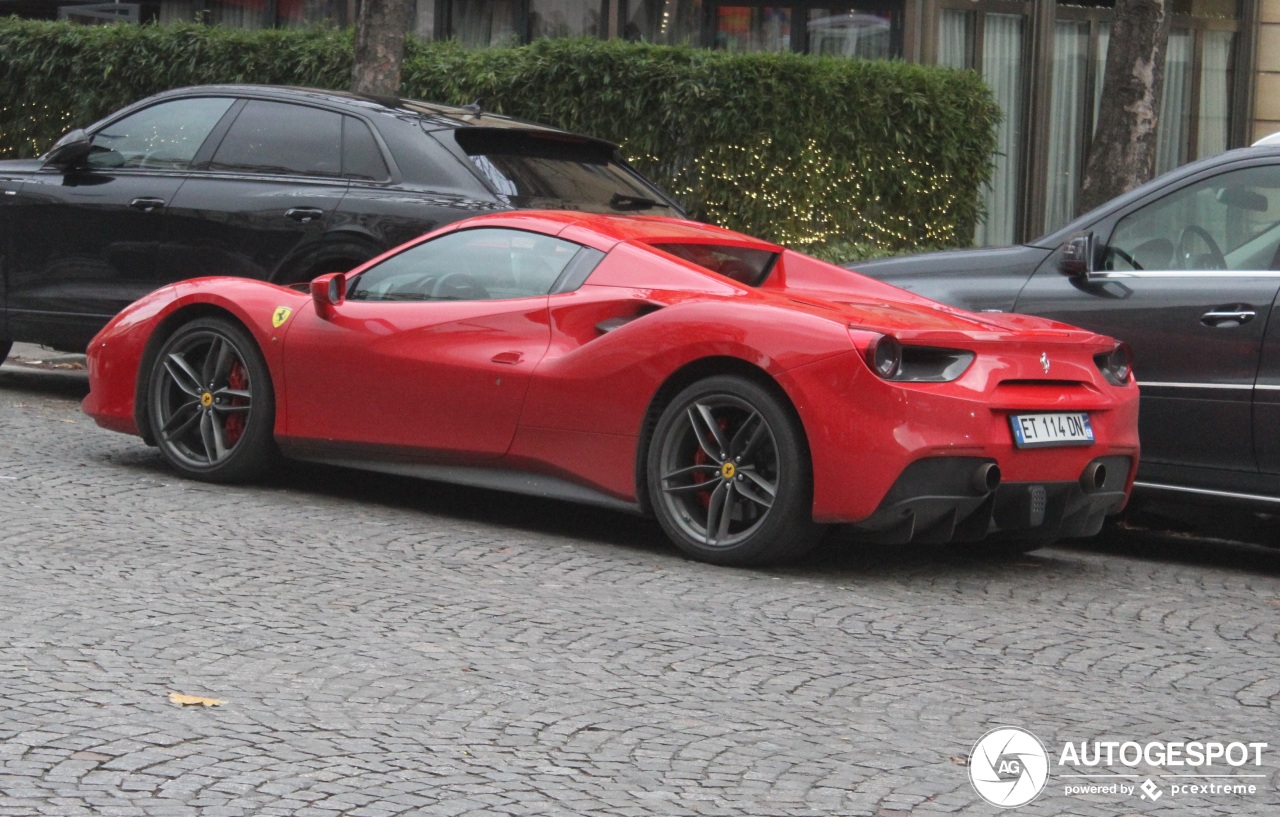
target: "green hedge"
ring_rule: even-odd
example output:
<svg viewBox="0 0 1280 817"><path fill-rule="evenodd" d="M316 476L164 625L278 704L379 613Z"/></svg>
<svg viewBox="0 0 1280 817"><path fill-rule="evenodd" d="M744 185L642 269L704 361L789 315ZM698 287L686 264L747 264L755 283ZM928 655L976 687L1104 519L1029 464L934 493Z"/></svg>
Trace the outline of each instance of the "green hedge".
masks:
<svg viewBox="0 0 1280 817"><path fill-rule="evenodd" d="M542 41L522 48L469 50L452 43L409 42L402 85L405 96L451 103L481 101L484 108L618 141L631 162L683 202L694 217L812 251L839 244L888 249L967 244L979 215L978 191L990 176L998 108L977 74L895 62L844 60L793 55L742 55L698 49L577 39ZM81 26L10 19L0 22L0 156L35 156L71 127L88 123L129 102L167 88L214 82L256 82L344 88L350 76L352 33L333 29L248 31L198 26Z"/></svg>

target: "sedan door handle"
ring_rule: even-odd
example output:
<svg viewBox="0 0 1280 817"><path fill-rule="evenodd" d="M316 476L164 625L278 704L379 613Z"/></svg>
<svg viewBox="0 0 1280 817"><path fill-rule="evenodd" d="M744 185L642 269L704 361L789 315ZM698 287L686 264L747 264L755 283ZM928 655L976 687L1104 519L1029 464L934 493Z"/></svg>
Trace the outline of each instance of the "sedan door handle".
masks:
<svg viewBox="0 0 1280 817"><path fill-rule="evenodd" d="M1248 322L1257 316L1256 310L1250 305L1246 304L1235 304L1217 307L1201 316L1201 322L1208 326L1227 328L1232 328Z"/></svg>
<svg viewBox="0 0 1280 817"><path fill-rule="evenodd" d="M286 217L302 223L307 223L315 219L322 218L325 214L323 210L315 208L291 208L285 212Z"/></svg>
<svg viewBox="0 0 1280 817"><path fill-rule="evenodd" d="M134 209L149 213L164 207L166 203L164 199L149 197L139 197L131 200L129 206Z"/></svg>
<svg viewBox="0 0 1280 817"><path fill-rule="evenodd" d="M495 363L512 365L519 364L523 358L523 353L519 351L506 351L494 355L490 360Z"/></svg>

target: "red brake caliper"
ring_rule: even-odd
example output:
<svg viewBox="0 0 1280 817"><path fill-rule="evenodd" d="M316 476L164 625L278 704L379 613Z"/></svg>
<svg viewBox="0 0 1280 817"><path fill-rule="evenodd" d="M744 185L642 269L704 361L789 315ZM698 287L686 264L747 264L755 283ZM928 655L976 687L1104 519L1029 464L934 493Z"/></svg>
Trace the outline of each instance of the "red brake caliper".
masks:
<svg viewBox="0 0 1280 817"><path fill-rule="evenodd" d="M245 425L245 413L232 413L228 415L224 426L228 445L234 445L243 434ZM244 390L248 384L247 374L242 364L238 361L233 364L228 377L228 388L235 390ZM230 406L245 405L244 398L238 397L231 397Z"/></svg>
<svg viewBox="0 0 1280 817"><path fill-rule="evenodd" d="M694 465L703 465L709 463L709 459L706 454L701 445L695 450ZM697 496L698 500L704 509L709 508L711 492L698 492ZM720 428L722 432L727 434L729 424L727 418L723 417L717 420L717 424ZM695 472L692 478L695 483L701 483L710 481L700 472ZM719 479L719 476L713 480L709 480L713 482Z"/></svg>

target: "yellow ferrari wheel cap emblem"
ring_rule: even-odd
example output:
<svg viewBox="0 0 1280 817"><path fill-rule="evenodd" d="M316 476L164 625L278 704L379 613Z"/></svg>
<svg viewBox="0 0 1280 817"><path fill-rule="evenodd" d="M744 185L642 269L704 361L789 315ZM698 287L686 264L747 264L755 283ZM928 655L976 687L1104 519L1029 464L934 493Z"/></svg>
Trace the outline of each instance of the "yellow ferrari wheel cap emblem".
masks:
<svg viewBox="0 0 1280 817"><path fill-rule="evenodd" d="M201 406L206 408L212 405L214 399L212 394L209 392L205 392L201 395L200 400Z"/></svg>
<svg viewBox="0 0 1280 817"><path fill-rule="evenodd" d="M278 328L285 322L288 320L293 310L288 307L281 306L274 311L272 319L273 327Z"/></svg>
<svg viewBox="0 0 1280 817"><path fill-rule="evenodd" d="M733 462L725 462L722 466L721 471L722 477L727 480L733 479L736 473L736 468Z"/></svg>

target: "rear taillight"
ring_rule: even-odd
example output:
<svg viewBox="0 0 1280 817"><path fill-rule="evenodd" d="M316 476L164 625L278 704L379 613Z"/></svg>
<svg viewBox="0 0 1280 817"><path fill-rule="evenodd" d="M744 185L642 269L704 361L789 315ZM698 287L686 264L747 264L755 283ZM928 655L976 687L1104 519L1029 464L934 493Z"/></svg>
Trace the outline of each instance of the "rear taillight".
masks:
<svg viewBox="0 0 1280 817"><path fill-rule="evenodd" d="M904 345L891 335L855 330L850 327L856 345L861 348L865 363L875 374L883 379L896 382L913 382L920 383L953 381L964 373L975 358L972 351L925 346Z"/></svg>
<svg viewBox="0 0 1280 817"><path fill-rule="evenodd" d="M1132 354L1129 345L1123 342L1118 342L1110 352L1098 354L1094 356L1095 363L1107 381L1116 386L1125 386L1132 382Z"/></svg>
<svg viewBox="0 0 1280 817"><path fill-rule="evenodd" d="M894 337L887 335L881 335L868 345L865 352L867 364L876 374L885 379L893 379L899 372L902 361L902 347Z"/></svg>

